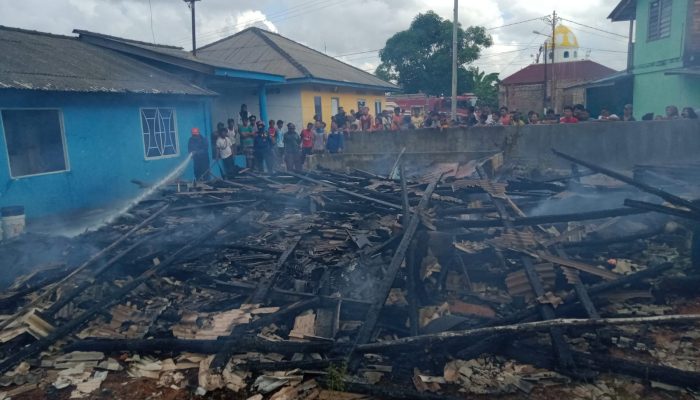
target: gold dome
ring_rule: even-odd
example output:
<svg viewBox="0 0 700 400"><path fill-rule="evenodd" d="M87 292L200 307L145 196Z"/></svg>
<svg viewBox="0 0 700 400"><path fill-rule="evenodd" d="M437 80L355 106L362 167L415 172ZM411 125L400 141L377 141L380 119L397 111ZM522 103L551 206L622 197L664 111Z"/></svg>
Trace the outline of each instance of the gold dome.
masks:
<svg viewBox="0 0 700 400"><path fill-rule="evenodd" d="M578 48L579 46L577 39L575 35L571 29L563 25L559 25L555 28L556 48ZM551 38L547 40L547 44L551 47Z"/></svg>

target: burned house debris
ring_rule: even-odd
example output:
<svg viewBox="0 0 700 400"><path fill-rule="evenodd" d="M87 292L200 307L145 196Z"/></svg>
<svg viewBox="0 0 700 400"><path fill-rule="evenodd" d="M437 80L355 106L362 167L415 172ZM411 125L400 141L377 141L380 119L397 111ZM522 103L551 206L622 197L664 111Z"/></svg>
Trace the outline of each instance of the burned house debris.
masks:
<svg viewBox="0 0 700 400"><path fill-rule="evenodd" d="M0 244L0 263L9 271L31 271L4 289L0 304L0 398L189 398L193 395L258 399L473 398L694 398L700 388L700 357L699 236L700 204L689 199L698 198L700 163L677 166L637 165L633 178L557 151L557 155L579 166L572 171L546 171L537 179L496 156L461 164L442 163L423 168L397 163L399 180L358 169L342 171L321 170L265 176L246 173L233 180L189 185L169 185L102 228L67 240L29 234ZM52 248L39 255L25 249Z"/></svg>

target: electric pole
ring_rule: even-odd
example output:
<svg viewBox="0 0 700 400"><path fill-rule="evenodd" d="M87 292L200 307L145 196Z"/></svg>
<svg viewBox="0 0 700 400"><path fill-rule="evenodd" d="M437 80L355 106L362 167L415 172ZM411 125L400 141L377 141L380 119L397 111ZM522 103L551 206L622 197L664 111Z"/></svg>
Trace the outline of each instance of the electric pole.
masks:
<svg viewBox="0 0 700 400"><path fill-rule="evenodd" d="M457 93L458 59L457 54L458 48L457 44L458 38L458 0L454 0L453 30L452 41L452 71L451 94L452 98L451 103L451 119L457 121Z"/></svg>
<svg viewBox="0 0 700 400"><path fill-rule="evenodd" d="M552 54L552 71L551 98L551 104L556 114L557 111L556 96L556 39L556 27L558 19L555 9L552 15L551 21L552 35L552 44L551 48Z"/></svg>
<svg viewBox="0 0 700 400"><path fill-rule="evenodd" d="M191 21L192 43L192 52L193 56L196 56L196 39L195 16L195 3L198 1L202 1L200 0L184 0L188 5L191 11Z"/></svg>

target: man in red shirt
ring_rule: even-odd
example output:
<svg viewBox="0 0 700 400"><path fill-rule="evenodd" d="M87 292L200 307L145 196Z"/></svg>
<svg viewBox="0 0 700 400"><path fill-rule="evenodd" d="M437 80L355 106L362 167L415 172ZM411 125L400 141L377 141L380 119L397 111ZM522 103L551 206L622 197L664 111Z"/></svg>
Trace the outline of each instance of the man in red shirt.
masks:
<svg viewBox="0 0 700 400"><path fill-rule="evenodd" d="M560 118L560 123L577 123L579 122L577 118L573 116L573 111L572 107L568 106L567 106L563 108L564 116Z"/></svg>
<svg viewBox="0 0 700 400"><path fill-rule="evenodd" d="M304 164L306 156L311 155L313 151L313 142L314 136L313 129L314 123L308 123L306 129L302 130L300 135L301 137L301 146L302 150L301 161L302 165Z"/></svg>

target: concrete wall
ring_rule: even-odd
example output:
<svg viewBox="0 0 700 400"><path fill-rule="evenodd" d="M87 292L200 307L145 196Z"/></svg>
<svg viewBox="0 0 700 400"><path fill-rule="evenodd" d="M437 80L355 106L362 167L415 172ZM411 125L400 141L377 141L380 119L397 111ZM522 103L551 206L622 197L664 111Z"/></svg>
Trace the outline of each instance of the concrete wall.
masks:
<svg viewBox="0 0 700 400"><path fill-rule="evenodd" d="M49 108L60 110L63 120L64 138L69 170L60 172L16 178L10 178L8 154L2 122L0 120L0 207L10 205L23 205L29 217L60 213L71 210L115 205L139 195L143 190L130 181L135 179L148 183L156 183L182 162L187 155L187 146L191 127L198 127L204 131L208 129L208 99L163 95L148 96L138 95L61 93L30 91L3 91L0 101L0 109ZM153 159L145 159L140 107L168 107L175 108L179 153L176 157ZM190 166L183 177L191 178L193 173Z"/></svg>
<svg viewBox="0 0 700 400"><path fill-rule="evenodd" d="M419 163L464 161L503 151L505 161L540 167L568 167L568 163L554 156L549 149L553 148L596 163L618 169L628 169L638 163L677 163L685 161L697 162L700 158L700 120L677 120L672 121L614 122L594 122L577 124L535 125L520 127L481 127L453 129L441 132L433 129L394 132L358 133L346 140L344 155L325 155L317 160L320 165L332 168L354 167L382 172L405 147L407 160Z"/></svg>

